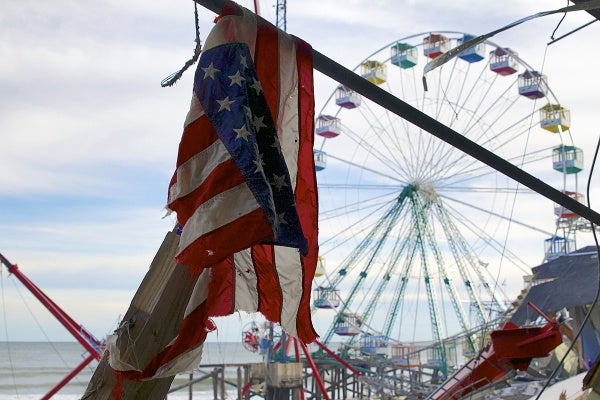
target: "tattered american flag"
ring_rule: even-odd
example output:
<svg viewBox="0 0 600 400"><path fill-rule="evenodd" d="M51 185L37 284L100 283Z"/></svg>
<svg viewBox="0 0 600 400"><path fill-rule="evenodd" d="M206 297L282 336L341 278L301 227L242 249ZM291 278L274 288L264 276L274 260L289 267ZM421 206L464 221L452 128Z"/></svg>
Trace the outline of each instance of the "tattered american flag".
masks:
<svg viewBox="0 0 600 400"><path fill-rule="evenodd" d="M243 15L235 15L233 6L221 16L206 41L196 71L193 96L180 145L176 171L169 187L168 208L177 213L177 220L182 227L178 263L189 266L192 273L201 274L190 299L177 337L142 370L127 377L145 379L176 374L196 367L200 361L203 343L209 331L216 328L210 317L229 315L238 310L261 313L270 321L280 323L284 331L308 344L317 338L310 317L310 292L317 261L317 197L313 155L314 125L314 103L311 48L307 44L256 18L253 13L243 9Z"/></svg>

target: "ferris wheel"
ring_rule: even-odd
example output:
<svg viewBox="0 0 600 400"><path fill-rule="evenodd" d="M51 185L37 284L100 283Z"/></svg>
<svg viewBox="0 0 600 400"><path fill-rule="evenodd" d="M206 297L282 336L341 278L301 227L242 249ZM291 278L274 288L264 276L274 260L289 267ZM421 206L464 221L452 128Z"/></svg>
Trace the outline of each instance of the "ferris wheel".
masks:
<svg viewBox="0 0 600 400"><path fill-rule="evenodd" d="M332 322L321 340L325 343L344 341L365 355L393 343L435 342L490 322L506 309L509 299L502 286L503 269L529 274L532 265L521 257L524 238L533 236L542 250L542 239L551 240L549 251L566 251L553 225L540 227L528 217L539 208L547 208L548 220L561 220L562 226L574 225L569 210L555 209L524 187L347 88L340 86L331 94L316 121L315 161L319 189L321 262L326 265L325 273L317 278L313 304L316 314L328 313ZM473 37L459 32L428 32L399 39L372 53L354 69L363 77L482 146L559 189L578 195L572 179L582 169L583 156L571 139L569 110L557 101L544 74L533 69L513 50L485 41L423 77L419 66ZM443 348L429 358L445 360ZM467 347L474 351L477 344L470 338Z"/></svg>

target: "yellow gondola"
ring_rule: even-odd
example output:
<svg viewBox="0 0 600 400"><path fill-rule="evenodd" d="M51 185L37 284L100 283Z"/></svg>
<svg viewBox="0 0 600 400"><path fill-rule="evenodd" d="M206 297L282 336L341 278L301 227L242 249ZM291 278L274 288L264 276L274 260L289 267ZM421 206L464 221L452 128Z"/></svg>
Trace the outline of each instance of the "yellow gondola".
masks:
<svg viewBox="0 0 600 400"><path fill-rule="evenodd" d="M539 109L540 117L540 127L554 133L562 132L568 130L570 127L570 111L569 109L558 104L548 104Z"/></svg>
<svg viewBox="0 0 600 400"><path fill-rule="evenodd" d="M366 60L361 65L361 76L366 79L370 82L377 85L384 83L387 79L387 68L385 64L381 62L373 60Z"/></svg>

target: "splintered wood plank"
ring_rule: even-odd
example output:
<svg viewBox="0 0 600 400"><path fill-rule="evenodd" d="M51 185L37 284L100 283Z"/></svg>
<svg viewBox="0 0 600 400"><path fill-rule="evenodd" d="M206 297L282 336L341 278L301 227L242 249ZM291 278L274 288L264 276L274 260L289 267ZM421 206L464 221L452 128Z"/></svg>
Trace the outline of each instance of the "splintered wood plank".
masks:
<svg viewBox="0 0 600 400"><path fill-rule="evenodd" d="M187 267L175 263L174 259L179 243L179 235L169 231L155 256L147 273L133 298L129 308L116 331L117 343L121 356L121 360L138 369L142 369L157 353L176 337L188 301L198 277L191 277ZM143 382L123 381L121 400L138 399L155 400L164 399L174 377L168 377ZM90 381L82 399L109 400L116 384L114 373L108 362L107 354L104 354Z"/></svg>

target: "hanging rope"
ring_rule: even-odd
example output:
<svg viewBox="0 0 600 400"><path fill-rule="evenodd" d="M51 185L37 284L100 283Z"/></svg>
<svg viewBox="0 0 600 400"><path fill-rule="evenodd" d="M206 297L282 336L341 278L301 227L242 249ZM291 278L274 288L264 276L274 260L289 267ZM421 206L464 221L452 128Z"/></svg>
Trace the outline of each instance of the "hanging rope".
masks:
<svg viewBox="0 0 600 400"><path fill-rule="evenodd" d="M190 60L188 60L180 70L170 75L161 81L161 87L171 86L178 80L179 80L185 71L196 62L200 55L202 46L200 38L199 23L197 4L198 3L194 2L194 9L195 23L196 37L195 39L196 45L193 56Z"/></svg>
<svg viewBox="0 0 600 400"><path fill-rule="evenodd" d="M560 20L555 28L552 33L550 37L553 41L555 38L554 36L560 26L564 20L567 14L566 11L562 16ZM569 3L567 0L567 5L568 7Z"/></svg>

